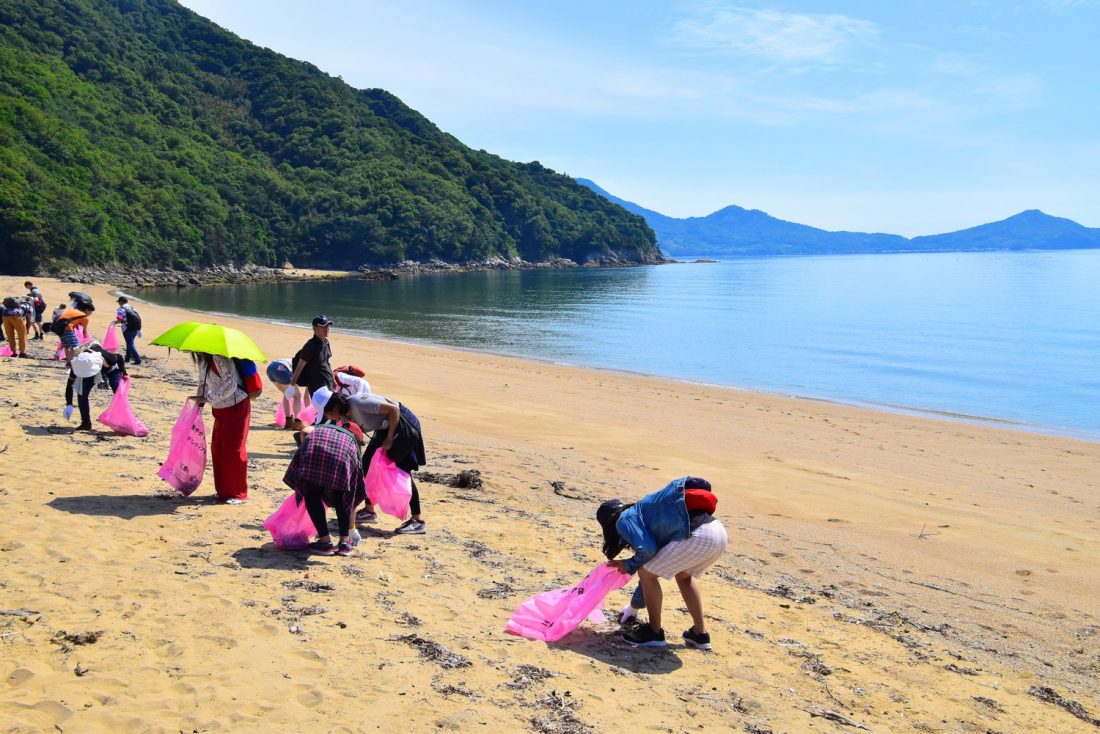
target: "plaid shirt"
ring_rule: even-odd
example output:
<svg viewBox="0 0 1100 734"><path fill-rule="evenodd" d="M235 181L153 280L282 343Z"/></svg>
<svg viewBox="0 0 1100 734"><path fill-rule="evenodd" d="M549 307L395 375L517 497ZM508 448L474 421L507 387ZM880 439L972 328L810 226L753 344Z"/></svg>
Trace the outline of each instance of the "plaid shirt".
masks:
<svg viewBox="0 0 1100 734"><path fill-rule="evenodd" d="M350 492L354 494L363 490L364 475L359 445L351 433L330 424L322 424L304 436L300 447L294 456L283 478L284 483L299 493L305 493L309 484L338 492Z"/></svg>

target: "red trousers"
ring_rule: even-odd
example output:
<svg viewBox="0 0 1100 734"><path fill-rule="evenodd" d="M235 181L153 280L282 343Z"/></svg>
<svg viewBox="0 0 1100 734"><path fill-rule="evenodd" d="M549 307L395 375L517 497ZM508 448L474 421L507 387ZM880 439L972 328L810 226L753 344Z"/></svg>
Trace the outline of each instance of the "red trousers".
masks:
<svg viewBox="0 0 1100 734"><path fill-rule="evenodd" d="M247 450L246 446L251 414L251 400L245 399L230 408L212 408L214 421L211 439L211 455L215 489L220 500L235 499L247 499Z"/></svg>

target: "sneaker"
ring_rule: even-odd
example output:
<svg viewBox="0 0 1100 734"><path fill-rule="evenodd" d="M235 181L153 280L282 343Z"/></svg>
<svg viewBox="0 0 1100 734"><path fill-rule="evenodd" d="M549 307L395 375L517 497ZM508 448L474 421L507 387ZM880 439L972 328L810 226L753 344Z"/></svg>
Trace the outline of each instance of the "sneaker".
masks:
<svg viewBox="0 0 1100 734"><path fill-rule="evenodd" d="M426 534L426 527L423 521L413 519L409 519L393 531L397 534Z"/></svg>
<svg viewBox="0 0 1100 734"><path fill-rule="evenodd" d="M341 556L349 556L353 554L353 550L350 544L341 540L338 545L336 549L335 554Z"/></svg>
<svg viewBox="0 0 1100 734"><path fill-rule="evenodd" d="M667 644L663 629L659 631L655 632L649 624L640 626L636 629L623 632L623 639L634 646L649 647L665 647Z"/></svg>
<svg viewBox="0 0 1100 734"><path fill-rule="evenodd" d="M329 539L328 541L315 541L309 544L308 548L312 553L317 555L332 556L335 552L335 547Z"/></svg>
<svg viewBox="0 0 1100 734"><path fill-rule="evenodd" d="M378 517L376 513L371 510L359 510L356 515L356 522L362 524L378 524Z"/></svg>
<svg viewBox="0 0 1100 734"><path fill-rule="evenodd" d="M687 646L695 649L708 650L712 649L709 633L696 634L693 627L683 632L682 636Z"/></svg>
<svg viewBox="0 0 1100 734"><path fill-rule="evenodd" d="M245 504L249 501L245 498L241 498L233 497L225 500L224 503L230 505L238 505Z"/></svg>
<svg viewBox="0 0 1100 734"><path fill-rule="evenodd" d="M74 430L81 431L92 431L93 429L91 423L82 423Z"/></svg>

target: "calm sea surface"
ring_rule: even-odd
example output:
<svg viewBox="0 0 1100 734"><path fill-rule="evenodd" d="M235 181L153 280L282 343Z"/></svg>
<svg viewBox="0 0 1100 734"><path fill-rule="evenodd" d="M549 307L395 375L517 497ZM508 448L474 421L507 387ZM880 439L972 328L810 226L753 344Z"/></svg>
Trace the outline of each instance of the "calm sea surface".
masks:
<svg viewBox="0 0 1100 734"><path fill-rule="evenodd" d="M614 269L513 271L422 276L387 282L346 281L305 284L257 285L204 289L145 289L136 295L156 303L303 324L322 311L335 321L334 342L345 329L393 339L425 342L838 401L1018 423L1021 427L1100 439L1100 250L1032 253L918 254L759 259Z"/></svg>

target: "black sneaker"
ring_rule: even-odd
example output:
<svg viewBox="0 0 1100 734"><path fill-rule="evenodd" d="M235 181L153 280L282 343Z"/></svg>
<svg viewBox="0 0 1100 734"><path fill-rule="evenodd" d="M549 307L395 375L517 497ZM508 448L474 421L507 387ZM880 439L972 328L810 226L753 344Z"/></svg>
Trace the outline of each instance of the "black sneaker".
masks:
<svg viewBox="0 0 1100 734"><path fill-rule="evenodd" d="M667 644L663 629L655 632L649 624L639 626L638 629L623 631L623 639L632 645L644 647L665 647Z"/></svg>
<svg viewBox="0 0 1100 734"><path fill-rule="evenodd" d="M335 551L336 555L343 556L350 556L354 553L351 546L348 542L340 541Z"/></svg>
<svg viewBox="0 0 1100 734"><path fill-rule="evenodd" d="M317 555L332 556L335 552L335 547L330 540L322 542L318 540L309 544L308 548L312 553Z"/></svg>
<svg viewBox="0 0 1100 734"><path fill-rule="evenodd" d="M696 633L693 627L683 632L682 636L687 646L695 649L708 650L712 649L709 633Z"/></svg>

